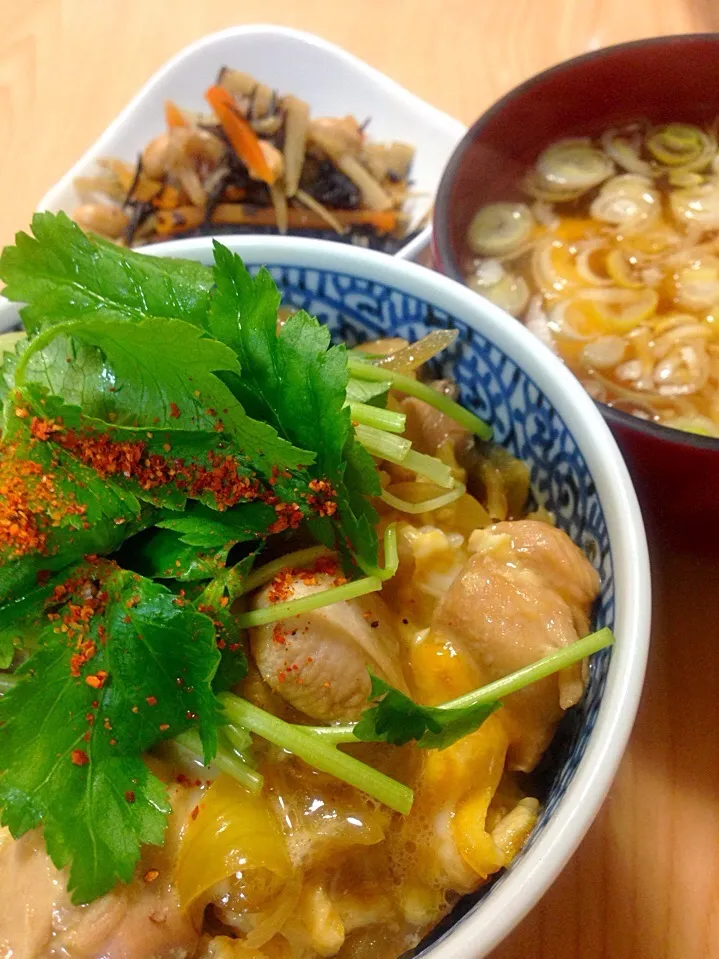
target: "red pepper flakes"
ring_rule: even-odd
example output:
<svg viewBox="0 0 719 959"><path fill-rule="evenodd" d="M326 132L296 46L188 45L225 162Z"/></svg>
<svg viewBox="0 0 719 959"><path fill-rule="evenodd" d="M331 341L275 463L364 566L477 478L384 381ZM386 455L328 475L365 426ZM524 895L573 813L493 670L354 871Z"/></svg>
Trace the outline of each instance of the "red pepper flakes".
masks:
<svg viewBox="0 0 719 959"><path fill-rule="evenodd" d="M170 724L164 723L159 725L159 730L163 732L168 730L170 728Z"/></svg>
<svg viewBox="0 0 719 959"><path fill-rule="evenodd" d="M128 803L135 803L136 799L135 791L129 790L125 792L125 798Z"/></svg>
<svg viewBox="0 0 719 959"><path fill-rule="evenodd" d="M82 667L86 665L95 655L97 650L95 643L91 640L85 640L80 642L78 652L71 655L70 661L71 675L76 678L80 676Z"/></svg>
<svg viewBox="0 0 719 959"><path fill-rule="evenodd" d="M288 529L297 529L301 524L303 519L303 515L299 506L295 503L277 503L274 508L278 518L269 528L269 533L274 534Z"/></svg>
<svg viewBox="0 0 719 959"><path fill-rule="evenodd" d="M318 515L329 517L334 515L337 510L336 495L336 491L328 480L322 479L314 479L309 482L309 487L313 492L314 495L310 495L307 500L309 505Z"/></svg>
<svg viewBox="0 0 719 959"><path fill-rule="evenodd" d="M29 414L26 408L16 407L14 413L15 411L15 416L21 419L26 419Z"/></svg>
<svg viewBox="0 0 719 959"><path fill-rule="evenodd" d="M52 438L54 434L63 431L62 419L55 420L42 418L36 416L31 419L30 433L34 438L42 441L46 441Z"/></svg>
<svg viewBox="0 0 719 959"><path fill-rule="evenodd" d="M199 716L195 713L189 710L185 713L185 718L189 721L194 721L198 720Z"/></svg>
<svg viewBox="0 0 719 959"><path fill-rule="evenodd" d="M273 604L284 601L292 597L294 593L293 582L293 574L291 569L286 568L279 571L271 582L267 595L268 603Z"/></svg>
<svg viewBox="0 0 719 959"><path fill-rule="evenodd" d="M109 674L103 670L99 670L96 674L92 674L85 677L85 683L94 689L102 689L105 685Z"/></svg>
<svg viewBox="0 0 719 959"><path fill-rule="evenodd" d="M157 704L157 698L154 696L146 696L146 701L149 706L156 706Z"/></svg>
<svg viewBox="0 0 719 959"><path fill-rule="evenodd" d="M85 718L89 725L93 725L95 721L96 718L93 713L89 712L88 712L85 717Z"/></svg>
<svg viewBox="0 0 719 959"><path fill-rule="evenodd" d="M274 623L273 632L273 640L276 644L281 645L286 645L287 638L283 630L282 622Z"/></svg>
<svg viewBox="0 0 719 959"><path fill-rule="evenodd" d="M199 805L196 805L192 810L190 816L190 817L194 822L197 818L199 814L200 810L200 809Z"/></svg>
<svg viewBox="0 0 719 959"><path fill-rule="evenodd" d="M170 417L176 419L180 418L181 414L181 410L174 401L170 403Z"/></svg>
<svg viewBox="0 0 719 959"><path fill-rule="evenodd" d="M35 552L44 553L47 548L47 530L59 526L69 515L82 515L86 508L78 504L71 493L58 493L54 483L55 475L44 471L41 465L18 455L16 445L2 444L0 448L0 550L7 550L12 558Z"/></svg>
<svg viewBox="0 0 719 959"><path fill-rule="evenodd" d="M84 750L76 749L71 752L71 760L74 765L81 766L87 765L89 762L89 758L87 753Z"/></svg>
<svg viewBox="0 0 719 959"><path fill-rule="evenodd" d="M144 881L147 883L151 883L157 880L160 874L158 869L149 869L144 875Z"/></svg>

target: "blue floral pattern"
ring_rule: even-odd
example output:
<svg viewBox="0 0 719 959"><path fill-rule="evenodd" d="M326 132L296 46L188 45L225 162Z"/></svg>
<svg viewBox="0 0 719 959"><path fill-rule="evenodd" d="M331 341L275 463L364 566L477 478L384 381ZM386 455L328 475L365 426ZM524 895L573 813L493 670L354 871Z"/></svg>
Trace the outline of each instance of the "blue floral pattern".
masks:
<svg viewBox="0 0 719 959"><path fill-rule="evenodd" d="M532 485L536 499L556 515L557 522L584 550L601 575L602 589L595 612L594 627L614 625L614 578L607 525L593 478L574 437L548 398L522 369L493 343L459 319L404 291L369 280L329 270L276 266L270 271L282 291L284 304L306 310L328 325L336 338L351 345L368 338L395 336L415 340L434 328L458 329L458 339L439 359L438 374L451 376L459 386L461 403L492 423L496 440L530 466ZM581 703L568 713L543 764L546 784L542 817L518 861L530 849L563 796L585 752L595 722L606 680L611 654L606 649L592 659L587 690ZM418 959L430 943L447 934L453 925L504 880L501 876L474 895L466 897L413 954Z"/></svg>

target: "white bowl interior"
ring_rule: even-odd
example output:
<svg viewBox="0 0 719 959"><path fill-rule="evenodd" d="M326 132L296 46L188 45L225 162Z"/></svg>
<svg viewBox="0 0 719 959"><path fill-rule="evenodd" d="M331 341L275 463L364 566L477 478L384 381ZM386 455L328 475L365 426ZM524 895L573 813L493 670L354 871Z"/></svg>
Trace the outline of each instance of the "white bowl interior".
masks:
<svg viewBox="0 0 719 959"><path fill-rule="evenodd" d="M369 136L376 141L403 140L417 147L412 176L417 197L407 206L414 222L430 208L446 162L467 129L460 123L425 102L373 68L333 44L305 33L281 27L256 26L234 28L209 36L186 48L159 70L81 159L41 199L38 209L71 211L79 202L72 179L95 172L95 160L109 155L134 163L147 142L164 130L163 105L167 98L191 110L208 110L202 94L214 81L223 64L247 72L281 92L291 92L309 102L313 116L343 116L350 113L360 121L370 119ZM402 255L413 255L427 243L429 228Z"/></svg>

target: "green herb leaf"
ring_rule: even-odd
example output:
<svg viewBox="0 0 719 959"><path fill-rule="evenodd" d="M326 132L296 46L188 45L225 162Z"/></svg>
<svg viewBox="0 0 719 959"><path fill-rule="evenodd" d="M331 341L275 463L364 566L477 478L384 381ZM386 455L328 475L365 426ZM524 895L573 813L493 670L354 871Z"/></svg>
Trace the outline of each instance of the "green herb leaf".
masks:
<svg viewBox="0 0 719 959"><path fill-rule="evenodd" d="M365 563L377 564L377 539L370 527L376 516L366 498L380 487L373 461L353 442L349 411L345 405L348 382L346 347L330 345L329 330L303 311L293 314L277 331L277 309L281 298L269 273L263 269L253 279L238 256L216 242L214 275L217 288L210 309L210 326L213 333L237 351L242 369L241 383L232 385L246 408L274 425L278 432L295 445L316 451L316 462L309 471L316 481L329 481L340 509L331 518L313 519L310 527L319 540L329 546L336 544L345 556L355 554ZM352 478L352 490L347 475L348 469Z"/></svg>
<svg viewBox="0 0 719 959"><path fill-rule="evenodd" d="M129 882L143 843L161 844L169 808L163 785L151 774L139 756L158 742L199 724L207 761L215 754L219 713L210 685L218 660L213 623L189 604L179 603L165 588L105 563L74 574L64 593L69 605L58 607L42 633L38 650L18 671L22 681L0 700L0 802L3 822L16 837L42 824L49 854L58 868L70 867L69 888L76 903L87 902L109 891L117 881ZM84 607L92 607L89 617L76 613Z"/></svg>
<svg viewBox="0 0 719 959"><path fill-rule="evenodd" d="M180 319L202 328L206 327L212 276L209 270L197 263L175 259L158 258L133 252L84 233L66 214L36 213L31 221L34 238L24 233L17 233L15 246L5 248L0 259L0 277L7 285L3 292L8 299L27 303L20 312L26 327L31 333L41 326L95 316L114 322L140 320L151 317Z"/></svg>
<svg viewBox="0 0 719 959"><path fill-rule="evenodd" d="M214 511L199 503L191 504L183 513L173 513L165 512L156 525L164 529L175 531L179 534L181 542L191 546L209 548L229 547L235 544L266 536L269 527L277 518L276 514L270 506L261 502L249 502L221 512Z"/></svg>
<svg viewBox="0 0 719 959"><path fill-rule="evenodd" d="M0 447L0 479L28 508L27 525L22 536L0 545L0 602L20 597L35 587L38 576L61 570L88 554L107 554L118 548L122 541L151 522L153 511L143 506L133 494L101 479L95 471L79 462L67 452L51 443L39 442L31 435L28 418L17 417L10 402L6 407L6 436Z"/></svg>
<svg viewBox="0 0 719 959"><path fill-rule="evenodd" d="M125 567L129 568L148 578L177 580L184 583L208 580L217 576L224 570L228 554L228 549L207 549L185 544L180 535L170 530L154 528L140 534L125 543L117 556L118 561Z"/></svg>
<svg viewBox="0 0 719 959"><path fill-rule="evenodd" d="M361 741L390 743L394 745L402 745L413 741L421 748L444 749L479 728L489 716L502 705L499 701L458 708L442 708L421 706L415 703L403 693L377 677L371 674L371 700L380 700L376 705L365 711L354 728L354 736Z"/></svg>

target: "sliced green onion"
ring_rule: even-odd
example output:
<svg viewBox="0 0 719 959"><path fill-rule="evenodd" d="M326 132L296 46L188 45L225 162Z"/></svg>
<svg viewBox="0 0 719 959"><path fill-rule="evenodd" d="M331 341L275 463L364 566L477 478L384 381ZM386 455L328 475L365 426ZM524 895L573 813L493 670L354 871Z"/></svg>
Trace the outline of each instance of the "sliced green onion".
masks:
<svg viewBox="0 0 719 959"><path fill-rule="evenodd" d="M388 382L399 391L422 400L454 420L462 426L482 439L489 440L493 433L489 425L444 394L435 390L430 386L406 375L378 367L370 362L360 360L350 352L348 356L348 364L353 376L359 379L377 382Z"/></svg>
<svg viewBox="0 0 719 959"><path fill-rule="evenodd" d="M378 591L382 588L382 580L375 576L370 576L311 594L298 599L286 601L235 615L235 622L239 628L248 628L265 625L320 608Z"/></svg>
<svg viewBox="0 0 719 959"><path fill-rule="evenodd" d="M212 761L220 770L233 778L250 791L256 794L261 792L264 781L262 775L248 765L235 750L221 747ZM178 744L202 760L204 751L198 732L191 730L178 735L175 740Z"/></svg>
<svg viewBox="0 0 719 959"><path fill-rule="evenodd" d="M359 425L355 428L356 438L371 454L379 458L398 464L402 464L412 445L410 440L384 431L371 426Z"/></svg>
<svg viewBox="0 0 719 959"><path fill-rule="evenodd" d="M233 725L242 726L277 746L292 753L313 767L329 774L357 788L396 811L406 815L410 812L413 800L413 793L411 789L339 750L301 727L290 724L242 699L231 694L223 693L219 698L227 717Z"/></svg>
<svg viewBox="0 0 719 959"><path fill-rule="evenodd" d="M385 490L381 494L382 500L393 508L406 513L415 515L441 508L450 504L465 494L466 490L465 484L455 481L454 488L450 491L418 503L414 503L404 500Z"/></svg>
<svg viewBox="0 0 719 959"><path fill-rule="evenodd" d="M450 467L435 457L420 453L415 450L411 449L404 458L401 465L407 469L427 478L440 487L450 488L453 486L454 480Z"/></svg>
<svg viewBox="0 0 719 959"><path fill-rule="evenodd" d="M406 426L406 415L404 414L362 403L350 403L349 406L351 419L353 423L375 428L392 433L402 434Z"/></svg>
<svg viewBox="0 0 719 959"><path fill-rule="evenodd" d="M243 594L251 592L270 581L280 572L286 569L302 568L310 565L318 559L335 555L332 551L323 546L315 546L296 551L285 555L258 568L248 575L242 589Z"/></svg>

